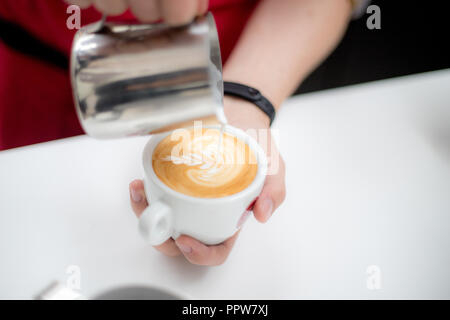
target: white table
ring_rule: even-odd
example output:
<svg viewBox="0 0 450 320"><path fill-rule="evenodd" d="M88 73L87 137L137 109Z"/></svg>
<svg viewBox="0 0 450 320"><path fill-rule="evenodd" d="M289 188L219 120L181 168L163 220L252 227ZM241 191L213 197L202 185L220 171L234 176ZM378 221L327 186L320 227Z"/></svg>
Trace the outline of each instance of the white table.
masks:
<svg viewBox="0 0 450 320"><path fill-rule="evenodd" d="M298 96L286 102L274 126L279 132L279 144L287 165L287 199L267 225L258 224L252 217L247 223L226 263L218 267L202 267L189 264L182 258L167 258L146 245L137 232L137 222L128 203L128 182L141 176L141 151L148 137L108 141L98 141L82 136L0 152L0 298L31 298L56 278L65 284L67 266L78 265L81 271L81 292L89 298L105 289L125 284L147 284L167 287L195 298L229 299L368 298L450 298L450 69ZM367 286L367 279L381 279L380 286ZM367 274L367 267L375 265L376 274Z"/></svg>

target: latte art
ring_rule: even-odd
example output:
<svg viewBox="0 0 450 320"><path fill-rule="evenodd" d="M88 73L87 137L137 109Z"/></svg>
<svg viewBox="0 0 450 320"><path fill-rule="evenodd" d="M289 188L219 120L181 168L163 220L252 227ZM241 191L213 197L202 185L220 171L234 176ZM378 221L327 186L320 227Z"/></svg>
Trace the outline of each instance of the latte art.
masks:
<svg viewBox="0 0 450 320"><path fill-rule="evenodd" d="M255 155L246 143L228 133L215 129L203 128L199 130L192 129L175 132L162 140L154 150L152 161L154 171L160 180L172 189L187 195L204 198L216 198L223 197L237 193L248 187L255 178L258 167Z"/></svg>

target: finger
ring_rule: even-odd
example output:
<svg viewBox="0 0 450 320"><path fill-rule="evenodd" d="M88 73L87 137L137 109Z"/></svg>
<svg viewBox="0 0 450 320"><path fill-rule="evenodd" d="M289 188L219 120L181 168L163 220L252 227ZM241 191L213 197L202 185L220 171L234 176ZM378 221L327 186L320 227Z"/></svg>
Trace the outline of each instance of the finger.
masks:
<svg viewBox="0 0 450 320"><path fill-rule="evenodd" d="M199 0L198 3L197 15L203 15L207 12L208 8L208 0Z"/></svg>
<svg viewBox="0 0 450 320"><path fill-rule="evenodd" d="M76 5L83 9L87 8L91 6L92 2L91 0L65 0L66 3Z"/></svg>
<svg viewBox="0 0 450 320"><path fill-rule="evenodd" d="M126 11L127 7L127 2L124 0L94 0L94 5L97 9L99 11L105 14L115 16L115 15L119 15Z"/></svg>
<svg viewBox="0 0 450 320"><path fill-rule="evenodd" d="M258 221L263 223L268 221L273 213L280 205L284 200L286 195L285 182L285 166L283 161L280 157L279 168L278 173L274 175L267 175L262 191L255 204L253 208L253 212L255 217Z"/></svg>
<svg viewBox="0 0 450 320"><path fill-rule="evenodd" d="M142 180L135 180L130 183L129 187L130 191L130 199L134 213L139 217L148 205L144 189L144 185ZM181 253L174 240L170 239L159 245L153 247L156 249L166 255L171 256L177 256L181 254Z"/></svg>
<svg viewBox="0 0 450 320"><path fill-rule="evenodd" d="M153 22L159 20L161 17L158 2L157 0L128 0L129 5L132 12L135 17L142 22L147 23Z"/></svg>
<svg viewBox="0 0 450 320"><path fill-rule="evenodd" d="M142 180L135 180L130 183L129 188L131 206L137 217L141 217L140 216L144 210L148 205L144 189L144 185Z"/></svg>
<svg viewBox="0 0 450 320"><path fill-rule="evenodd" d="M188 261L194 264L201 265L206 265L210 266L219 265L223 263L227 258L238 236L239 230L230 238L221 244L212 246L208 246L202 243L195 239L185 235L178 237L175 241L176 244Z"/></svg>
<svg viewBox="0 0 450 320"><path fill-rule="evenodd" d="M160 245L153 247L165 255L173 257L181 255L181 251L180 250L173 239L171 238L169 239Z"/></svg>
<svg viewBox="0 0 450 320"><path fill-rule="evenodd" d="M181 1L177 0L159 0L159 6L163 18L166 23L172 25L182 25L191 22L197 13L198 5L197 0L185 0Z"/></svg>

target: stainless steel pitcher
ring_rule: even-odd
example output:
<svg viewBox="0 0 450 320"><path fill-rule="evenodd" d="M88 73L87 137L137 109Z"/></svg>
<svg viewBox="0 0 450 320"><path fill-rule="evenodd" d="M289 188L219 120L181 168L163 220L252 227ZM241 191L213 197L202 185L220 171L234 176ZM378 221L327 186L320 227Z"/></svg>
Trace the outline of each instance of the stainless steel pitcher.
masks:
<svg viewBox="0 0 450 320"><path fill-rule="evenodd" d="M111 23L102 21L80 29L75 36L72 49L71 62L71 78L76 108L82 127L88 135L97 138L113 138L154 133L191 124L193 120L201 120L226 122L223 110L223 86L220 50L215 22L212 13L208 14L183 27L170 27L164 24L144 25L128 25Z"/></svg>

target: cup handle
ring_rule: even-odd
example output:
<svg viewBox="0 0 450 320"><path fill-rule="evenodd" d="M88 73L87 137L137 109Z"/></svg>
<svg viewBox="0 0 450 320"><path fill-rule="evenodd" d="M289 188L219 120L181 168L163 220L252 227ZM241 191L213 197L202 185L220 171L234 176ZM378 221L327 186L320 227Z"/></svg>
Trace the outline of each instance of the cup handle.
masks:
<svg viewBox="0 0 450 320"><path fill-rule="evenodd" d="M164 203L160 201L156 201L149 205L144 211L139 219L139 230L142 236L153 246L161 244L171 237L173 232L173 218L171 210L169 206Z"/></svg>

